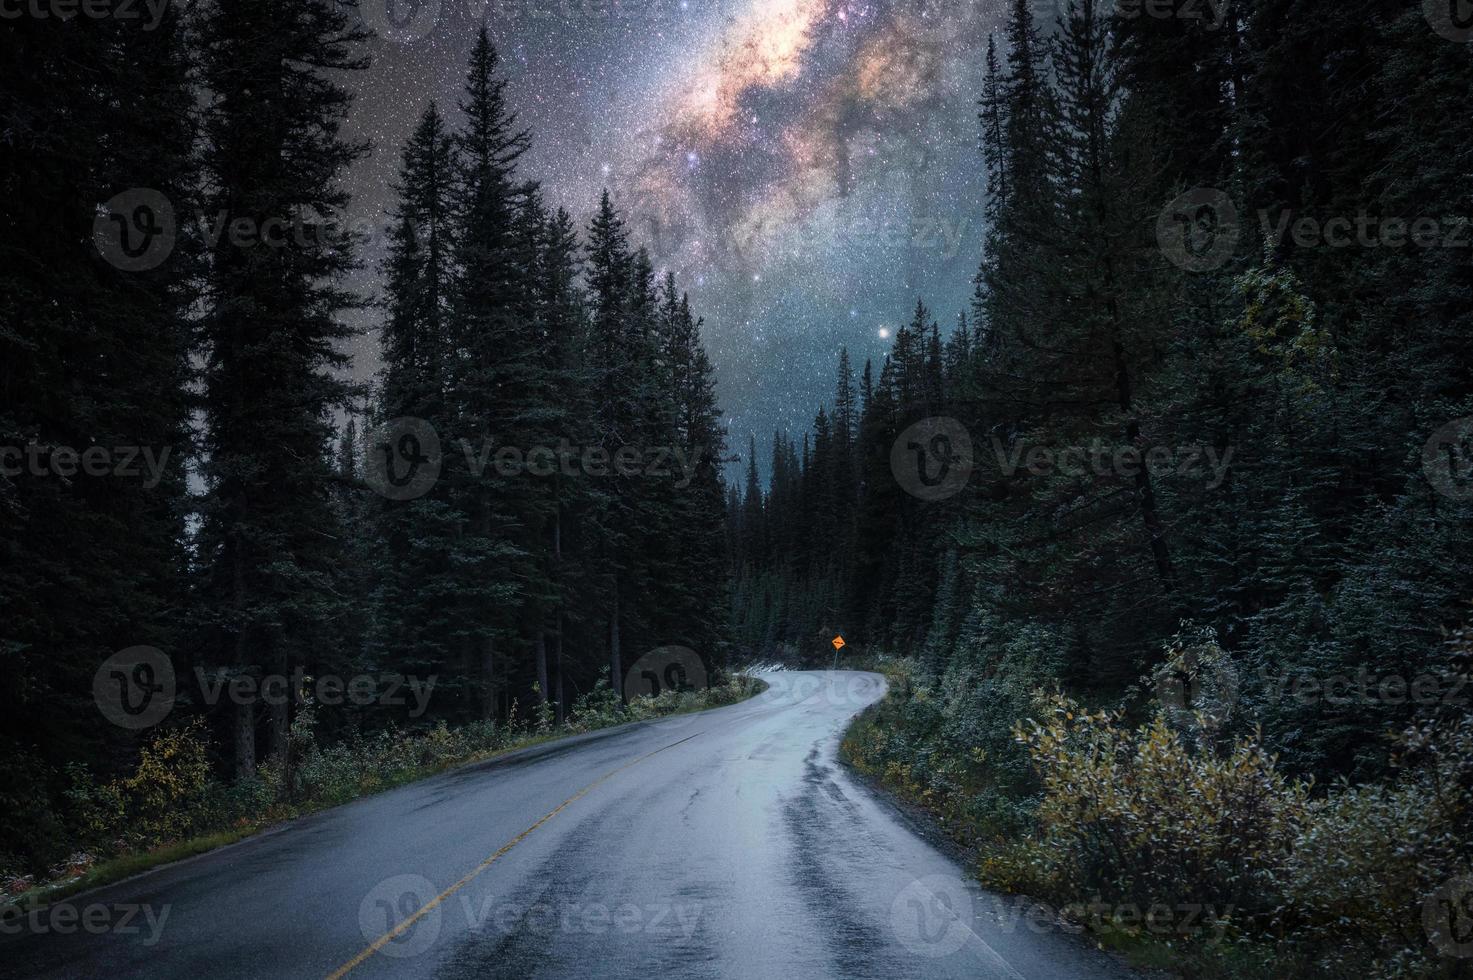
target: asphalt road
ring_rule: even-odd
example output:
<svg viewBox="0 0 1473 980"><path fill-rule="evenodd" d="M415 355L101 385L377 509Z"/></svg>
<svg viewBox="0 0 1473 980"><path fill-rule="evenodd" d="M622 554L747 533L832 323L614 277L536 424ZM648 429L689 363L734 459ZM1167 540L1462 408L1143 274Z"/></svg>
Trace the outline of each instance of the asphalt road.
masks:
<svg viewBox="0 0 1473 980"><path fill-rule="evenodd" d="M848 719L881 696L884 680L875 674L777 672L767 692L742 704L579 736L468 767L303 819L255 838L70 899L0 936L0 975L69 977L357 977L778 978L1106 978L1128 976L1110 959L1020 902L968 886L963 870L916 834L892 808L852 781L835 761L838 739Z"/></svg>

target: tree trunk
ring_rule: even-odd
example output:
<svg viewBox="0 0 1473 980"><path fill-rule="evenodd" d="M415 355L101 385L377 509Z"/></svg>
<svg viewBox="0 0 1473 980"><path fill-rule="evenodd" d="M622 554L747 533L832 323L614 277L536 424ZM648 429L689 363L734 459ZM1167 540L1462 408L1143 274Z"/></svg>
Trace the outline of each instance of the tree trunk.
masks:
<svg viewBox="0 0 1473 980"><path fill-rule="evenodd" d="M556 619L555 649L554 653L556 674L556 721L561 726L566 720L565 705L565 696L563 662L563 652L564 640L563 636L564 622L562 612L558 611Z"/></svg>
<svg viewBox="0 0 1473 980"><path fill-rule="evenodd" d="M274 684L272 689L273 699L267 704L269 745L268 758L279 761L286 761L289 745L289 703L285 700L274 696L278 693Z"/></svg>
<svg viewBox="0 0 1473 980"><path fill-rule="evenodd" d="M546 634L539 620L536 628L535 653L539 698L541 703L547 703L550 699L546 642Z"/></svg>
<svg viewBox="0 0 1473 980"><path fill-rule="evenodd" d="M495 637L485 632L476 640L482 687L482 720L494 720L497 716L497 692L495 674ZM476 526L483 541L490 539L492 523L490 502L482 492L478 497L476 509ZM492 623L482 623L482 631L490 631Z"/></svg>
<svg viewBox="0 0 1473 980"><path fill-rule="evenodd" d="M497 713L497 693L494 673L495 665L495 644L494 637L483 636L478 640L479 646L480 669L482 684L482 720L494 720Z"/></svg>
<svg viewBox="0 0 1473 980"><path fill-rule="evenodd" d="M563 586L561 542L561 525L562 509L560 476L554 476L556 498L552 530L553 578L557 593L557 607L554 619L555 635L556 709L556 721L560 727L565 720L563 666L563 632L564 628L563 605L566 599Z"/></svg>
<svg viewBox="0 0 1473 980"><path fill-rule="evenodd" d="M1140 445L1140 423L1134 413L1130 377L1119 332L1120 328L1114 299L1109 303L1115 335L1113 343L1117 390L1120 406L1127 416L1125 435L1128 444L1139 451L1142 457L1134 478L1136 494L1155 565L1164 591L1168 595L1174 593L1176 588L1174 569L1166 543L1164 527L1156 505L1152 479L1144 460L1148 447Z"/></svg>
<svg viewBox="0 0 1473 980"><path fill-rule="evenodd" d="M289 720L290 698L283 684L276 681L290 675L290 665L287 657L283 655L277 658L274 665L277 672L277 680L262 677L262 686L258 688L261 699L265 702L268 719L268 757L282 765L285 773L289 764Z"/></svg>
<svg viewBox="0 0 1473 980"><path fill-rule="evenodd" d="M245 590L243 560L240 541L233 535L227 539L227 546L230 550L230 564L232 580L232 602L237 615L233 654L232 658L237 669L243 671L247 669L247 652L246 635L239 625L242 618L238 613L245 608ZM255 719L254 702L249 700L238 706L235 722L235 753L237 778L249 778L254 776L256 768Z"/></svg>
<svg viewBox="0 0 1473 980"><path fill-rule="evenodd" d="M623 695L622 669L620 641L620 602L618 573L615 572L613 582L612 609L610 617L609 646L611 678L611 685L622 701Z"/></svg>
<svg viewBox="0 0 1473 980"><path fill-rule="evenodd" d="M237 705L235 716L234 748L236 764L236 777L241 780L254 776L256 766L255 747L255 708L254 701L248 699Z"/></svg>

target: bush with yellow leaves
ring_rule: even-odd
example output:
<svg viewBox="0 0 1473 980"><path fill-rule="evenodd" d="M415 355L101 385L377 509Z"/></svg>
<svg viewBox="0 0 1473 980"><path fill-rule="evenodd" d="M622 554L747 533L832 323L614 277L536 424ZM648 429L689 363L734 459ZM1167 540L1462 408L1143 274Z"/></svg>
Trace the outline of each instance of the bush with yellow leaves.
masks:
<svg viewBox="0 0 1473 980"><path fill-rule="evenodd" d="M1465 698L1453 698L1390 741L1397 779L1320 789L1286 774L1257 729L1246 729L1237 667L1210 630L1185 625L1144 683L1151 698L1132 713L1088 708L1066 695L1038 690L1043 637L968 673L958 669L913 684L914 660L882 660L874 665L892 679L889 695L862 715L843 740L844 756L856 769L931 812L957 841L975 850L979 877L986 887L1045 899L1064 911L1093 906L1141 910L1190 906L1213 911L1196 933L1173 932L1165 942L1125 919L1099 919L1116 935L1158 940L1148 955L1189 975L1208 977L1473 977L1473 717ZM1447 642L1442 691L1473 691L1473 629L1463 629Z"/></svg>
<svg viewBox="0 0 1473 980"><path fill-rule="evenodd" d="M1391 741L1400 777L1387 783L1336 786L1327 794L1312 796L1310 783L1285 777L1255 733L1218 745L1225 685L1216 645L1176 642L1168 648L1167 662L1154 676L1161 702L1149 721L1131 728L1120 711L1089 711L1062 694L1039 694L1037 717L1018 724L1014 736L1025 745L1043 784L1035 834L1019 847L984 858L984 875L1010 875L1053 897L1092 896L1143 907L1155 904L1231 905L1233 934L1278 949L1284 962L1316 976L1445 977L1473 975L1473 934L1468 911L1473 902L1473 717L1459 704L1400 733ZM1468 631L1460 631L1449 645L1453 658L1449 674L1466 682L1473 649Z"/></svg>
<svg viewBox="0 0 1473 980"><path fill-rule="evenodd" d="M1225 754L1194 747L1161 713L1136 729L1125 726L1121 712L1089 711L1065 696L1056 694L1041 698L1041 718L1020 723L1015 736L1026 745L1043 782L1043 798L1037 812L1039 843L1055 873L1067 868L1074 880L1059 883L1066 891L1134 905L1231 904L1238 915L1269 916L1276 907L1268 885L1284 872L1296 838L1315 815L1309 784L1284 777L1254 737L1238 739Z"/></svg>
<svg viewBox="0 0 1473 980"><path fill-rule="evenodd" d="M71 787L67 794L69 809L85 840L104 842L124 842L131 846L149 847L191 834L204 816L214 785L211 779L207 745L202 736L203 725L197 720L186 726L158 733L142 746L135 772L96 786L81 766L69 768Z"/></svg>

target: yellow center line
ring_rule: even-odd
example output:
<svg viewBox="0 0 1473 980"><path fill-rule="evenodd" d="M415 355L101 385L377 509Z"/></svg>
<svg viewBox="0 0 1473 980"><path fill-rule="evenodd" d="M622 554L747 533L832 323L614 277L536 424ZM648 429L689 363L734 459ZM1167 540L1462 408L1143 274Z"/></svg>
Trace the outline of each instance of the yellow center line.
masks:
<svg viewBox="0 0 1473 980"><path fill-rule="evenodd" d="M419 920L483 872L515 846L564 809L613 776L659 753L693 739L703 732L698 732L639 757L606 773L565 800L501 847L463 877L373 942L342 966L328 975L327 980L339 980L413 925Z"/></svg>

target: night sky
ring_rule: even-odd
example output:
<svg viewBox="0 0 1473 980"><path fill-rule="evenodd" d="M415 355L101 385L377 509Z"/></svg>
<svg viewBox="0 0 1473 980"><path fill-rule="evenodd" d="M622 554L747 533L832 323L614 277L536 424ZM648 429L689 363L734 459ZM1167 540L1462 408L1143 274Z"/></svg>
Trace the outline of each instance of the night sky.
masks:
<svg viewBox="0 0 1473 980"><path fill-rule="evenodd" d="M564 206L583 227L606 186L629 222L633 242L647 244L659 273L671 268L705 322L703 337L716 365L732 450L744 453L749 433L757 433L761 464L774 429L807 430L818 403L830 400L839 348L848 345L857 374L866 358L881 359L895 328L922 295L948 331L970 294L982 233L983 179L977 144L976 108L986 37L997 21L993 6L964 0L899 0L881 3L805 0L440 0L438 15L427 5L372 43L373 68L348 82L357 92L347 135L372 141L374 154L351 174L355 217L383 222L403 142L432 98L455 117L469 51L483 19L503 59L510 101L534 136L523 174L541 181L549 206ZM369 378L378 368L376 333L358 340L355 374ZM382 236L376 236L357 286L372 293ZM361 0L368 22L383 25L375 0Z"/></svg>

